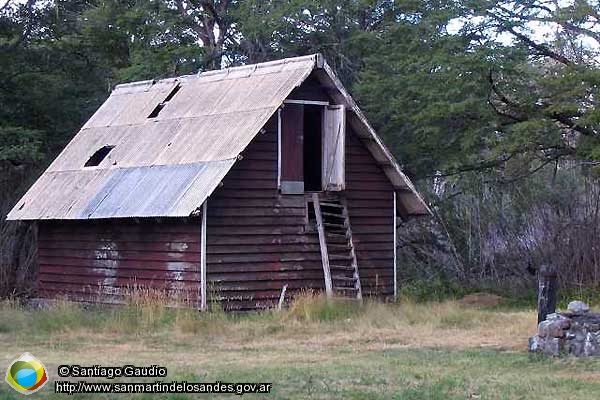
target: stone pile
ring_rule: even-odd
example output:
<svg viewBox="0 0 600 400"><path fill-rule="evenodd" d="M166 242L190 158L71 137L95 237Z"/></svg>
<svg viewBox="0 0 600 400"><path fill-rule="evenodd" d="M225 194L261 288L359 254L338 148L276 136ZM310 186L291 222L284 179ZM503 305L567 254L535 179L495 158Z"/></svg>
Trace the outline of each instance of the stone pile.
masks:
<svg viewBox="0 0 600 400"><path fill-rule="evenodd" d="M529 351L544 353L553 356L566 355L568 354L579 357L590 356L600 356L600 313L591 312L588 305L580 301L572 301L565 312L549 314L545 320L539 323L537 334L529 339Z"/></svg>

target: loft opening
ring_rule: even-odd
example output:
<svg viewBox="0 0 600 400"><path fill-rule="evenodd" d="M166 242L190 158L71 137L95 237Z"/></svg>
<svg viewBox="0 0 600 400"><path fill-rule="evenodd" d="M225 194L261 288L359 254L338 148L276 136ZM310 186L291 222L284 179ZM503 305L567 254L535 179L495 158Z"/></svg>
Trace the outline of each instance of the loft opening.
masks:
<svg viewBox="0 0 600 400"><path fill-rule="evenodd" d="M87 161L84 165L84 167L92 167L97 166L105 159L115 146L113 145L105 145L96 151Z"/></svg>
<svg viewBox="0 0 600 400"><path fill-rule="evenodd" d="M322 190L322 162L321 158L322 140L322 106L306 105L303 111L304 138L303 143L303 164L304 190L310 192Z"/></svg>
<svg viewBox="0 0 600 400"><path fill-rule="evenodd" d="M345 108L341 105L330 105L326 102L312 101L288 100L279 113L279 188L283 194L301 194L306 192L335 191L343 190L345 186L344 166L345 160Z"/></svg>

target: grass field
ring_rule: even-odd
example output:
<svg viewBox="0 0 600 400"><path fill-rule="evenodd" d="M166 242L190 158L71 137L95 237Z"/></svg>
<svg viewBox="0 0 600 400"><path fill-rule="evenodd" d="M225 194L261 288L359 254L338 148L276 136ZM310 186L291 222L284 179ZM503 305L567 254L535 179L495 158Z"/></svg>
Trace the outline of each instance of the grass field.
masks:
<svg viewBox="0 0 600 400"><path fill-rule="evenodd" d="M5 345L1 354L2 369L24 352L30 352L46 364L51 380L56 380L58 364L67 364L115 366L129 364L140 366L161 365L169 368L166 381L183 380L190 382L273 382L271 395L245 394L243 398L381 399L598 399L600 392L600 360L564 358L558 359L529 355L526 350L526 343L535 326L534 310L465 308L454 302L419 304L404 302L388 305L368 303L359 308L342 304L329 305L321 299L308 296L286 311L234 316L216 312L201 314L182 309L166 309L154 302L140 302L128 306L105 309L85 309L61 302L49 310L33 311L6 302L0 309L0 337ZM88 394L73 397L94 399L145 398L179 399L203 396ZM65 398L69 395L53 393L53 385L48 385L31 397L44 399ZM4 383L0 387L0 399L19 399L23 396ZM206 394L205 398L221 398ZM230 399L236 395L220 395Z"/></svg>

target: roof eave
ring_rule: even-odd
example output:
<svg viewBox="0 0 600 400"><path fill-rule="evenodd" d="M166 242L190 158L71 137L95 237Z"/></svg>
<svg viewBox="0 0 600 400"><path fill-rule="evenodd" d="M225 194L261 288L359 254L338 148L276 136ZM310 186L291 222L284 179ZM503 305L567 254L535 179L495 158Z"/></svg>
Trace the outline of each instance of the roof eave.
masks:
<svg viewBox="0 0 600 400"><path fill-rule="evenodd" d="M407 216L432 216L431 210L427 204L418 192L410 180L402 171L392 154L372 127L354 100L346 90L324 58L321 54L317 54L315 58L315 71L317 77L335 100L346 106L352 113L348 120L355 132L363 141L394 187L397 192L408 191L417 199L411 210L407 210Z"/></svg>

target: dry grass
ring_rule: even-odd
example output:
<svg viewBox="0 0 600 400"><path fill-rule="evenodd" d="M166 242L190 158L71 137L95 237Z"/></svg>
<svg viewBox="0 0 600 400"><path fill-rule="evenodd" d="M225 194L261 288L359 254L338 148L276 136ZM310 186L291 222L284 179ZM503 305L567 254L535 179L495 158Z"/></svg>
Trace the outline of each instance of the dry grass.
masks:
<svg viewBox="0 0 600 400"><path fill-rule="evenodd" d="M400 398L465 398L465 393L492 393L487 398L522 398L522 391L534 388L543 395L548 377L564 383L551 389L559 395L571 390L572 382L577 382L580 397L585 398L586 393L600 388L599 364L576 360L559 361L532 359L526 354L526 343L535 326L535 312L531 310L512 311L465 307L455 302L420 304L404 301L397 304L365 303L361 306L346 302L329 302L314 293L306 293L286 310L244 315L230 315L218 310L208 313L199 313L186 308L166 308L159 295L142 295L127 306L85 309L67 302L58 302L49 310L31 311L9 302L0 306L0 339L14 344L1 354L0 362L7 363L26 350L41 358L51 370L64 363L120 365L134 362L138 365L160 364L169 367L169 379L210 380L272 381L281 388L274 398L390 398L389 393L401 393ZM31 332L28 336L20 335L24 331ZM0 386L0 399L5 394Z"/></svg>
<svg viewBox="0 0 600 400"><path fill-rule="evenodd" d="M408 301L392 304L365 301L363 305L345 301L328 301L321 296L309 292L299 298L287 309L280 312L272 311L242 316L227 314L217 309L209 313L200 313L187 307L166 307L161 293L142 293L133 297L129 305L98 308L94 306L86 308L66 301L56 301L50 308L39 311L31 311L19 306L14 302L5 302L0 307L0 312L8 317L0 325L0 332L12 332L28 326L43 336L62 335L112 335L131 334L142 337L160 335L166 331L178 340L217 340L227 347L251 341L256 346L267 346L274 338L281 342L289 341L330 346L355 342L368 343L384 347L449 347L461 349L483 347L518 350L523 348L535 325L535 311L503 311L466 307L454 301L419 304Z"/></svg>

